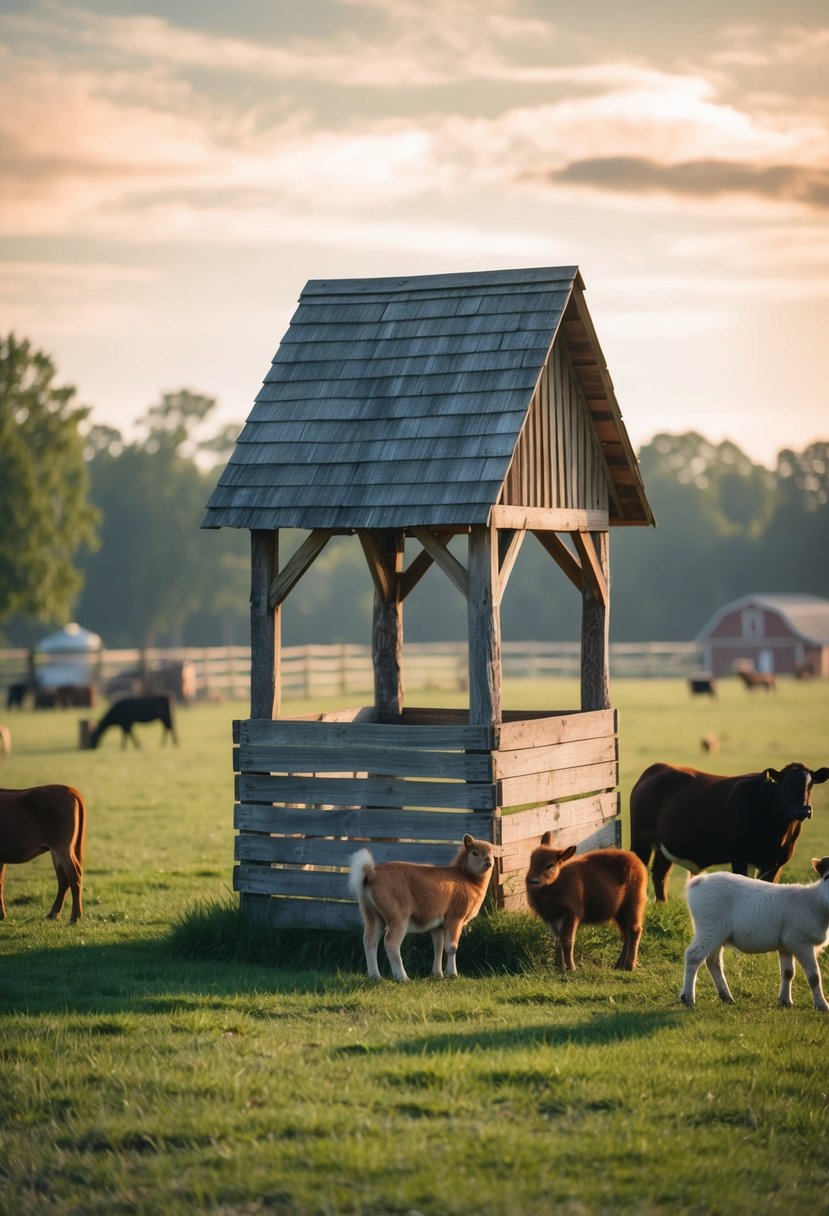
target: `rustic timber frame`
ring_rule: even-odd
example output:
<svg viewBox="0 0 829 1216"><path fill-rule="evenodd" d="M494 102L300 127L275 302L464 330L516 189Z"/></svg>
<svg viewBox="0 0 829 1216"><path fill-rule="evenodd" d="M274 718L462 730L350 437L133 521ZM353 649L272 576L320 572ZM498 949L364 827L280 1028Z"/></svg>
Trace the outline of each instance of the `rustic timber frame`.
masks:
<svg viewBox="0 0 829 1216"><path fill-rule="evenodd" d="M529 853L545 830L582 848L615 843L618 806L618 730L608 686L609 526L654 523L586 305L577 267L382 280L309 282L233 455L208 504L204 527L247 527L251 535L251 717L234 724L237 841L234 881L244 909L282 926L350 927L360 920L345 888L348 856L367 839L376 859L447 860L466 831L500 847L493 899L502 907L524 906L523 878ZM373 706L299 721L280 717L281 606L334 535L357 535L374 585L372 646L375 682ZM502 710L500 605L523 543L531 532L580 594L582 619L581 707L537 713ZM405 708L402 673L404 600L433 563L467 600L469 709L454 711ZM302 528L308 535L283 566L279 559L280 530ZM458 535L466 538L465 561L448 547Z"/></svg>

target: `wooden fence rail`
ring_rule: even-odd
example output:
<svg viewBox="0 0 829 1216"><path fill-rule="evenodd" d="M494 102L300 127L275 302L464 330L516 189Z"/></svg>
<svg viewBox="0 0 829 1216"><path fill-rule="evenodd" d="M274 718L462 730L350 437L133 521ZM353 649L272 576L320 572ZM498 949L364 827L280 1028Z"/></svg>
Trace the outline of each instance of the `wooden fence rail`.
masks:
<svg viewBox="0 0 829 1216"><path fill-rule="evenodd" d="M78 683L93 683L103 698L128 693L131 680L137 685L157 682L164 672L186 663L195 698L247 700L250 686L250 648L245 646L105 650L85 658L88 680L79 676ZM370 646L346 644L287 646L282 651L283 697L310 698L371 692L373 681ZM467 644L451 643L407 643L404 652L404 683L407 693L432 689L463 690L467 687ZM699 651L693 643L613 643L609 651L612 677L687 677L699 668ZM503 674L506 679L578 678L580 669L579 643L505 642L502 647ZM45 658L27 649L0 649L0 690L29 682Z"/></svg>

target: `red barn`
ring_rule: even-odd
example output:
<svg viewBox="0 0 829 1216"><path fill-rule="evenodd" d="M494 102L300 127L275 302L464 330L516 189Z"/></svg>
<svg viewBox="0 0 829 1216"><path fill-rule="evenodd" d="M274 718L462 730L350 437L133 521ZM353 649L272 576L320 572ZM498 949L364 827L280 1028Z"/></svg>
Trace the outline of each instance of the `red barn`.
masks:
<svg viewBox="0 0 829 1216"><path fill-rule="evenodd" d="M730 674L736 663L749 661L758 671L778 674L795 673L829 677L829 600L806 594L781 593L777 594L751 594L727 604L714 615L697 637L704 666L716 677Z"/></svg>

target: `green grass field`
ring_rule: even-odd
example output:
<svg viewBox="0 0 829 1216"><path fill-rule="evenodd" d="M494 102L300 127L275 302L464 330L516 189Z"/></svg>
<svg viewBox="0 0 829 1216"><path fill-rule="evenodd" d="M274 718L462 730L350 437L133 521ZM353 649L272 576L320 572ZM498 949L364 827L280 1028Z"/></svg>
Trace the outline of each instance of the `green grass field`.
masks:
<svg viewBox="0 0 829 1216"><path fill-rule="evenodd" d="M738 1004L720 1007L706 972L700 973L697 1009L684 1011L677 1001L688 929L683 872L675 873L669 905L650 905L637 973L613 971L618 942L612 928L582 929L576 942L577 973L564 979L550 967L549 939L538 922L518 915L477 920L461 938L458 982L372 985L365 979L359 934L324 942L276 935L240 923L230 889L233 851L230 723L246 706L220 703L180 711L181 747L160 749L158 724L140 728L143 749L123 751L113 734L96 753L78 750L78 712L8 714L14 753L0 762L0 782L9 787L56 781L76 784L87 797L89 816L84 918L78 925L44 920L55 890L51 863L45 858L6 871L7 920L0 925L0 1214L12 1216L218 1213L514 1216L609 1213L813 1213L825 1209L829 1181L827 1056L829 1018L815 1013L802 973L795 978L795 1009L777 1010L777 958L726 953L726 972ZM737 773L799 759L814 767L829 763L829 685L783 681L776 696L748 693L724 680L718 701L691 699L681 681L616 681L612 694L619 709L623 808L637 774L656 758ZM806 824L787 879L807 880L810 856L829 853L829 783L815 789L813 819ZM513 708L571 708L579 702L575 684L508 686L504 703ZM403 953L415 976L428 973L429 939L407 939ZM720 753L704 758L699 741L716 733Z"/></svg>

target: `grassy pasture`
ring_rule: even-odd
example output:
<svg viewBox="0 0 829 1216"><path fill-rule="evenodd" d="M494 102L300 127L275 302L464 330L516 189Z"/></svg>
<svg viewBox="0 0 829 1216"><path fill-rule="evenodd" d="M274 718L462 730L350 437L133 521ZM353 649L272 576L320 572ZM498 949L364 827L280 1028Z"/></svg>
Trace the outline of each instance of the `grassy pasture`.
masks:
<svg viewBox="0 0 829 1216"><path fill-rule="evenodd" d="M45 922L55 883L47 858L7 870L7 920L0 925L0 1214L40 1216L213 1213L528 1216L532 1213L803 1213L823 1210L829 1181L827 1055L829 1019L814 1012L802 973L795 978L795 1010L776 1009L777 959L726 954L726 971L738 1004L720 1008L706 972L700 974L697 1010L685 1011L676 1002L689 930L679 871L667 907L650 905L638 972L614 972L617 943L613 929L583 929L576 942L577 973L564 979L549 967L549 941L537 922L523 916L479 918L462 938L456 983L371 984L365 979L360 943L281 940L239 924L229 887L232 863L230 721L246 707L223 703L181 710L181 747L160 749L158 724L139 729L144 748L122 752L114 734L95 753L77 750L79 712L7 714L15 751L0 763L0 782L10 787L58 780L80 786L90 814L83 922ZM691 699L681 681L616 681L613 692L620 714L623 807L635 777L656 758L737 773L790 761L829 764L829 685L783 682L774 697L722 682L718 700ZM829 783L815 790L814 808L786 878L807 880L809 856L829 853ZM508 686L505 703L526 709L576 705L575 684ZM414 976L428 972L428 941L409 939L403 951ZM720 752L706 761L699 740L716 733Z"/></svg>

